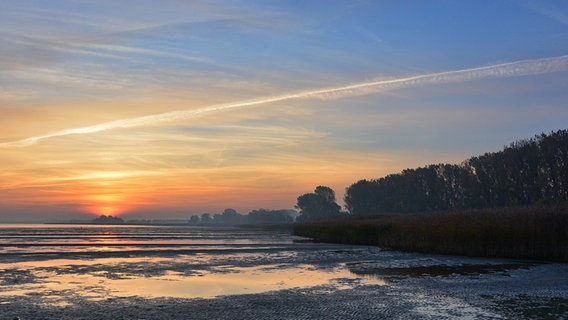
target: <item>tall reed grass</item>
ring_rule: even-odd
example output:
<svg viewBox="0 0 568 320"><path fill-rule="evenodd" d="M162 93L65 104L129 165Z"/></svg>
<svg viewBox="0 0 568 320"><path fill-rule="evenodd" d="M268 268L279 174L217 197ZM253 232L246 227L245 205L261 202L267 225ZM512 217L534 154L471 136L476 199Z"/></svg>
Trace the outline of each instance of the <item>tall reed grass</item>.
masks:
<svg viewBox="0 0 568 320"><path fill-rule="evenodd" d="M413 214L390 214L362 217L353 216L308 222L296 223L293 229L294 234L313 238L319 241L352 244L376 245L382 247L397 250L458 255L511 258L568 262L568 204L550 206L538 206L477 210L457 212L437 212Z"/></svg>

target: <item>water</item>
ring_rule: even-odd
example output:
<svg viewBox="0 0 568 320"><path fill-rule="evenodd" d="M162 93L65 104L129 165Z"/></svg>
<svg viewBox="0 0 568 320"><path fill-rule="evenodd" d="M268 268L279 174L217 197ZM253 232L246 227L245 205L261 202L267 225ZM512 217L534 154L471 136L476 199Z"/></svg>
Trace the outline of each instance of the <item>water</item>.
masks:
<svg viewBox="0 0 568 320"><path fill-rule="evenodd" d="M157 253L168 250L215 249L270 248L293 244L293 239L287 232L259 230L254 231L234 228L204 228L184 226L142 226L130 225L126 226L106 225L51 225L47 224L27 225L7 225L0 225L0 254L17 253L24 255L54 253L85 253L120 252L127 253L152 250Z"/></svg>
<svg viewBox="0 0 568 320"><path fill-rule="evenodd" d="M336 279L363 279L342 266L340 260L323 268L316 267L304 258L314 252L336 248L334 245L302 243L297 242L300 238L291 236L287 230L253 230L238 228L206 228L183 226L129 226L91 225L0 225L0 282L0 296L43 294L48 302L58 304L69 304L71 300L60 296L88 298L92 300L131 296L148 297L209 298L224 295L255 293L292 288L334 284L338 287L345 286ZM368 278L368 283L380 283L380 279Z"/></svg>
<svg viewBox="0 0 568 320"><path fill-rule="evenodd" d="M275 319L319 318L344 319L406 318L411 319L439 319L568 318L568 265L525 261L431 255L383 250L376 247L315 243L293 236L286 230L257 230L237 228L205 228L182 226L31 225L0 225L0 319L103 319L110 318L137 319L176 319L181 312L197 319L235 319L235 309L248 316L242 318Z"/></svg>
<svg viewBox="0 0 568 320"><path fill-rule="evenodd" d="M51 246L58 247L67 246L92 248L98 246L114 246L121 247L125 246L152 247L169 245L178 247L204 245L215 245L276 244L291 243L291 239L286 233L261 231L252 232L248 230L231 228L205 228L181 226L120 226L106 225L102 226L94 225L0 225L0 242L5 246L15 246L23 248L33 246Z"/></svg>

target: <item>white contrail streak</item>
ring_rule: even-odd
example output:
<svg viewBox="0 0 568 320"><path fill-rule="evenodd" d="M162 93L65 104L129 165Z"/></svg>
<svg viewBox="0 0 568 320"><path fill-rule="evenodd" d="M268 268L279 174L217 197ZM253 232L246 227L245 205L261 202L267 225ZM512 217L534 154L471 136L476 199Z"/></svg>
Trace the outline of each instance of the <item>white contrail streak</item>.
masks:
<svg viewBox="0 0 568 320"><path fill-rule="evenodd" d="M395 79L375 81L352 84L340 87L317 89L288 94L265 97L252 100L214 105L191 110L182 110L126 119L112 121L84 127L67 129L15 141L0 143L0 147L23 147L31 145L45 139L74 134L83 134L94 133L119 128L129 128L155 124L161 122L187 119L225 110L249 107L288 100L311 98L337 99L342 97L373 93L383 89L388 89L454 82L461 81L466 81L485 78L498 78L527 75L532 75L564 71L568 70L568 55L555 57L512 62L474 68L427 74Z"/></svg>

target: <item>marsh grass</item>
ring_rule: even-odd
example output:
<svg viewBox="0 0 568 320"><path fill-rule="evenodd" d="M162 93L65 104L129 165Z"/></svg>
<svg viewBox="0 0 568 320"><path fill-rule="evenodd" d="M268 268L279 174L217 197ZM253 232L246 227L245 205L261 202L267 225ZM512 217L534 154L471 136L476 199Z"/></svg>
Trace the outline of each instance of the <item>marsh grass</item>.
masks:
<svg viewBox="0 0 568 320"><path fill-rule="evenodd" d="M500 257L568 262L568 204L550 206L538 206L477 210L456 212L436 212L413 214L391 214L363 217L352 216L340 218L300 223L294 224L294 234L313 238L320 241L353 244L374 245L396 250L471 256Z"/></svg>

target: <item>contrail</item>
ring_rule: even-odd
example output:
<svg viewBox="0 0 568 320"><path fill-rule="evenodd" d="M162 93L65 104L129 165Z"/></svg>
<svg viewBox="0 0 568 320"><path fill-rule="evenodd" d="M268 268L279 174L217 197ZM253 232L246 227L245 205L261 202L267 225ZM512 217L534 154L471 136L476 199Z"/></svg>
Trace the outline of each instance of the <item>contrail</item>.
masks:
<svg viewBox="0 0 568 320"><path fill-rule="evenodd" d="M244 101L208 106L191 110L182 110L107 122L85 127L67 129L15 141L0 143L0 147L23 147L31 145L45 139L74 134L83 134L94 133L119 128L129 128L155 124L161 122L195 118L210 113L219 112L225 110L256 106L270 103L296 99L318 98L327 99L336 99L347 96L352 96L373 93L380 90L407 87L415 87L423 85L437 84L486 78L500 78L527 75L534 75L568 70L568 55L530 60L524 60L481 67L426 74L394 79L357 83L338 87L317 89L288 94L278 95Z"/></svg>

